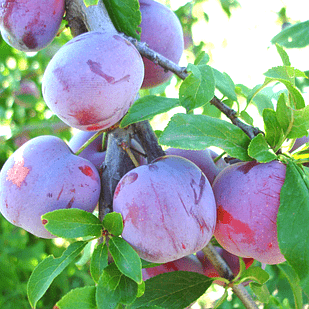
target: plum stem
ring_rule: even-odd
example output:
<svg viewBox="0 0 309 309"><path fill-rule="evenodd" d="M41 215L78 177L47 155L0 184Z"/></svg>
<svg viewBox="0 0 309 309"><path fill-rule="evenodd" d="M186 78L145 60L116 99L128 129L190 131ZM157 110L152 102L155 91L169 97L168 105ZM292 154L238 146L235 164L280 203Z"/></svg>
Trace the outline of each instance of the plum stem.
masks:
<svg viewBox="0 0 309 309"><path fill-rule="evenodd" d="M121 144L120 145L123 150L126 151L126 152L132 161L135 167L141 166L140 165L136 159L129 146L127 142L121 142Z"/></svg>
<svg viewBox="0 0 309 309"><path fill-rule="evenodd" d="M221 276L231 281L235 278L229 266L217 251L211 243L209 243L206 247L202 249L203 252L218 272L220 276ZM237 285L233 285L232 288L233 292L238 296L247 309L258 309L258 308L251 296L241 283Z"/></svg>
<svg viewBox="0 0 309 309"><path fill-rule="evenodd" d="M83 144L75 153L75 155L78 155L88 146L99 136L103 133L103 131L99 131L96 133Z"/></svg>

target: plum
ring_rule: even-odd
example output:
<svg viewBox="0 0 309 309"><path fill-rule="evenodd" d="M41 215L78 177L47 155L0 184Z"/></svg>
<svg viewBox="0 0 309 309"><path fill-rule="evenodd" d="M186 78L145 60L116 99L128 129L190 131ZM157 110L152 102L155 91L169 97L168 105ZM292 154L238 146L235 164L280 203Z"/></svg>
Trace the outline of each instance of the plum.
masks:
<svg viewBox="0 0 309 309"><path fill-rule="evenodd" d="M213 183L213 191L215 196L217 207L217 222L214 235L221 246L229 252L240 257L253 258L262 263L271 264L278 264L286 260L280 251L278 244L276 219L280 202L280 192L285 179L286 166L282 163L278 161L274 161L267 163L257 163L255 160L250 162L243 162L234 164L222 170Z"/></svg>
<svg viewBox="0 0 309 309"><path fill-rule="evenodd" d="M82 157L93 163L95 167L99 170L105 158L106 152L102 150L102 134L98 137L78 155ZM74 153L89 139L98 132L91 132L79 131L72 137L68 144L71 149ZM131 147L141 153L144 153L144 151L140 144L134 139L131 139ZM146 164L146 158L142 155L138 154L138 153L133 151L137 160L140 165Z"/></svg>
<svg viewBox="0 0 309 309"><path fill-rule="evenodd" d="M189 271L198 273L203 274L203 268L201 263L197 258L195 255L191 254L191 255L183 257L180 259L165 263L155 267L147 268L143 268L142 271L143 279L144 281L150 278L158 275L163 273L177 271Z"/></svg>
<svg viewBox="0 0 309 309"><path fill-rule="evenodd" d="M105 151L102 151L102 135L99 136L78 155L88 160L93 163L95 167L99 170L101 165L104 161L106 153ZM74 153L88 140L95 134L98 132L91 132L79 131L72 137L68 144L68 145Z"/></svg>
<svg viewBox="0 0 309 309"><path fill-rule="evenodd" d="M55 237L45 229L41 220L41 216L46 213L58 209L78 208L90 212L94 210L98 201L100 193L100 178L98 172L92 163L83 158L74 155L64 141L57 137L51 136L39 136L27 142L12 154L4 165L0 173L0 210L3 216L10 222L39 237L46 238L51 238Z"/></svg>
<svg viewBox="0 0 309 309"><path fill-rule="evenodd" d="M304 136L300 138L298 138L296 139L294 144L290 151L291 152L295 151L295 150L308 142L309 142L309 134L308 136Z"/></svg>
<svg viewBox="0 0 309 309"><path fill-rule="evenodd" d="M13 0L0 0L0 26L2 37L8 44L17 49L23 51L38 51L46 47L55 37L59 29L65 9L65 0L29 0L25 1Z"/></svg>
<svg viewBox="0 0 309 309"><path fill-rule="evenodd" d="M104 32L88 32L75 37L60 48L49 63L43 75L42 90L45 102L54 113L68 125L84 131L97 131L111 127L121 119L134 101L142 83L144 75L144 67L141 56L133 45L121 36Z"/></svg>
<svg viewBox="0 0 309 309"><path fill-rule="evenodd" d="M214 197L210 184L206 177L196 165L187 159L177 156L164 156L155 160L151 164L139 166L126 174L119 182L114 193L113 204L114 211L122 214L124 223L122 237L136 250L140 257L150 262L163 263L169 262L191 254L205 247L212 237L216 221L216 209Z"/></svg>
<svg viewBox="0 0 309 309"><path fill-rule="evenodd" d="M213 161L212 157L208 149L202 150L187 150L174 148L170 148L166 150L166 154L169 155L177 155L185 158L191 161L199 167L205 175L211 184L212 184L215 178L219 173L221 171L216 165Z"/></svg>
<svg viewBox="0 0 309 309"><path fill-rule="evenodd" d="M218 253L219 253L229 266L235 277L239 272L240 270L239 257L234 255L230 253L224 249L216 246L215 248ZM201 263L203 267L203 274L207 276L212 278L216 277L220 277L219 273L217 271L202 251L197 251L196 255L198 259ZM246 268L250 267L254 261L254 259L252 258L243 258L244 262L245 262ZM224 282L217 280L213 282L219 285L224 286Z"/></svg>
<svg viewBox="0 0 309 309"><path fill-rule="evenodd" d="M139 0L142 19L140 26L141 28L141 41L147 43L150 48L172 61L178 64L184 49L183 31L180 22L174 12L162 4L152 0ZM145 68L145 75L142 88L151 88L166 82L172 75L171 71L165 72L163 68L151 61L143 57Z"/></svg>

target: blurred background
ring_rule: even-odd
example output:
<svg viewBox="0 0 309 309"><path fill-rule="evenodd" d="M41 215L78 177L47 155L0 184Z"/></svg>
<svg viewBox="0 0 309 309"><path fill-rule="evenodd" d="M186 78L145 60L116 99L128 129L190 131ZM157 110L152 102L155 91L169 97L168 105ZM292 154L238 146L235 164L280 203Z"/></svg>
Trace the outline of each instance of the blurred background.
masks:
<svg viewBox="0 0 309 309"><path fill-rule="evenodd" d="M264 82L263 73L273 66L281 65L281 60L275 48L269 41L284 28L307 19L309 2L297 0L262 0L258 1L238 0L198 0L194 1L178 0L159 1L174 10L183 25L186 49L180 63L182 67L195 60L195 56L204 50L210 57L209 65L222 72L226 72L242 91L249 90ZM63 21L60 33L50 46L37 53L24 53L10 47L0 38L0 168L11 154L24 143L34 137L45 134L58 136L68 142L76 130L71 129L57 118L44 103L41 91L42 76L48 63L57 50L71 38L70 32ZM48 240L40 239L10 224L0 214L0 308L11 309L19 309L30 308L26 293L27 280L35 266L48 255L60 256L68 244L61 239ZM57 301L72 288L92 284L87 263L87 256L77 265L71 265L56 279L47 293L38 303L37 308L52 308ZM293 294L287 280L276 266L267 266L267 270L273 279L268 282L269 291L278 298L278 305L267 305L260 308L294 308ZM154 89L141 91L141 96L151 94L172 97L177 97L180 80L174 76L170 81ZM293 66L303 71L309 70L308 55L308 47L300 49L289 49L288 53ZM212 303L223 294L223 288L214 285L193 308L210 308ZM157 132L164 129L172 115L182 109L178 108L167 113L156 116L150 123ZM253 104L247 111L253 120L253 124L263 129L258 109ZM262 99L272 105L275 92L280 92L280 87L264 90ZM227 303L219 308L243 308L237 298L230 295ZM212 106L206 109L201 108L195 112L222 117ZM299 82L299 86L306 101L308 88L306 82ZM241 96L238 101L242 104Z"/></svg>

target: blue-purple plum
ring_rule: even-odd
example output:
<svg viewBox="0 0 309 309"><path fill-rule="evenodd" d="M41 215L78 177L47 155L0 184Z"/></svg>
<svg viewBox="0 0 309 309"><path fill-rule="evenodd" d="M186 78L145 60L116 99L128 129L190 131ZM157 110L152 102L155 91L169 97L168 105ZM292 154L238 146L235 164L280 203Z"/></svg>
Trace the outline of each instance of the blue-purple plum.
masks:
<svg viewBox="0 0 309 309"><path fill-rule="evenodd" d="M206 246L212 237L216 221L216 210L215 201L211 186L206 177L196 165L187 159L177 156L164 156L155 160L151 164L139 166L126 174L119 182L114 193L113 206L114 211L122 214L124 225L122 236L137 252L141 258L151 262L164 263L178 259L200 250Z"/></svg>
<svg viewBox="0 0 309 309"><path fill-rule="evenodd" d="M286 167L284 164L278 161L274 161L267 163L259 163L253 161L251 162L243 162L234 164L222 170L213 183L213 191L215 196L217 207L217 222L214 235L221 246L229 252L240 257L252 258L262 263L271 264L278 264L286 260L280 251L278 244L277 231L277 217L280 201L280 192L285 179Z"/></svg>
<svg viewBox="0 0 309 309"><path fill-rule="evenodd" d="M84 158L88 160L94 164L97 169L100 169L101 164L103 163L105 158L106 152L102 150L102 134L98 137L83 150L79 155L79 156ZM97 132L91 132L79 131L71 138L68 144L71 149L74 153Z"/></svg>
<svg viewBox="0 0 309 309"><path fill-rule="evenodd" d="M54 236L45 229L40 217L48 212L58 209L78 208L90 212L94 210L98 201L100 193L100 179L99 174L95 167L92 163L85 159L74 155L66 143L57 137L51 136L41 136L30 140L22 146L11 155L4 165L0 173L0 210L3 216L10 222L39 237L46 238L53 238Z"/></svg>
<svg viewBox="0 0 309 309"><path fill-rule="evenodd" d="M296 139L294 144L290 151L291 152L295 151L295 150L308 142L309 142L309 134L308 136L304 136L300 138L298 138Z"/></svg>
<svg viewBox="0 0 309 309"><path fill-rule="evenodd" d="M202 274L204 274L203 268L201 263L195 255L191 254L180 259L162 264L158 266L149 268L144 268L142 269L142 273L143 279L144 281L150 278L158 275L164 273L176 271L187 271L194 272Z"/></svg>
<svg viewBox="0 0 309 309"><path fill-rule="evenodd" d="M142 19L141 26L141 41L147 43L150 48L172 61L178 64L179 61L183 53L184 47L183 31L180 22L174 12L162 4L152 0L139 0ZM151 88L159 85L167 81L173 74L169 71L165 72L163 68L157 64L143 57L145 68L145 75L142 88Z"/></svg>
<svg viewBox="0 0 309 309"><path fill-rule="evenodd" d="M106 153L105 151L102 151L102 134L98 137L78 155L88 160L94 164L98 170L104 161ZM98 132L91 132L79 131L72 137L68 144L71 149L74 153L88 140ZM135 139L131 139L131 146L133 149L133 153L135 157L140 165L146 164L146 160L145 156L141 155L134 151L134 149L143 154L145 153L143 149L139 143Z"/></svg>
<svg viewBox="0 0 309 309"><path fill-rule="evenodd" d="M170 148L166 150L166 154L169 155L177 155L185 158L189 160L195 164L200 168L207 178L210 183L211 184L212 184L215 178L219 173L221 170L216 166L208 149L202 150L187 150L174 148Z"/></svg>
<svg viewBox="0 0 309 309"><path fill-rule="evenodd" d="M3 39L10 45L15 48L22 51L38 51L46 47L55 37L59 29L65 9L65 1L63 0L11 0L0 0L0 28Z"/></svg>
<svg viewBox="0 0 309 309"><path fill-rule="evenodd" d="M60 48L49 63L43 75L42 88L43 97L46 103L55 114L68 125L84 131L97 131L109 128L114 125L125 115L135 99L144 78L144 66L141 56L134 46L120 35L106 32L88 32L75 37Z"/></svg>

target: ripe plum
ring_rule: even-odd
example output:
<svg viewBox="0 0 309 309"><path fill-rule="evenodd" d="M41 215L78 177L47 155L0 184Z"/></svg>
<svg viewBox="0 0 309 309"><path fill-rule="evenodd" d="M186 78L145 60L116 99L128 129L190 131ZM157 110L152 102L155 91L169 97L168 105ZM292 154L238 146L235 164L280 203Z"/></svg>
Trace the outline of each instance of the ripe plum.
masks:
<svg viewBox="0 0 309 309"><path fill-rule="evenodd" d="M141 56L133 45L120 35L100 32L90 32L79 35L60 48L49 63L45 71L42 84L43 94L46 103L57 116L69 125L84 131L96 131L109 128L120 120L125 114L136 97L142 83L144 75L144 68Z"/></svg>
<svg viewBox="0 0 309 309"><path fill-rule="evenodd" d="M164 273L176 271L189 271L204 274L202 265L195 255L191 254L180 259L162 264L158 266L150 268L143 268L142 271L143 279L144 281L150 278L158 275Z"/></svg>
<svg viewBox="0 0 309 309"><path fill-rule="evenodd" d="M22 228L39 237L46 238L54 237L44 227L41 221L41 216L46 213L57 209L76 208L91 212L93 211L98 201L100 192L100 178L98 172L92 163L83 158L74 155L64 141L57 137L51 136L40 136L29 141L17 150L5 163L0 173L0 211L7 220L13 224Z"/></svg>
<svg viewBox="0 0 309 309"><path fill-rule="evenodd" d="M139 0L142 19L141 26L141 41L147 43L149 47L173 62L178 63L184 50L184 41L182 28L180 22L174 12L162 4L152 0ZM167 81L172 75L171 71L165 72L163 68L151 61L143 57L145 68L145 77L141 88L152 88Z"/></svg>
<svg viewBox="0 0 309 309"><path fill-rule="evenodd" d="M55 37L59 29L65 9L65 0L30 0L26 1L10 0L0 0L0 26L2 37L8 44L17 49L23 51L38 51L46 47Z"/></svg>
<svg viewBox="0 0 309 309"><path fill-rule="evenodd" d="M191 161L199 167L205 175L211 184L212 184L216 176L219 174L220 170L213 161L212 157L208 149L203 150L199 151L193 150L187 150L174 148L170 148L166 150L166 154L169 155L177 155L185 158Z"/></svg>
<svg viewBox="0 0 309 309"><path fill-rule="evenodd" d="M119 182L114 193L113 206L114 211L123 214L124 226L122 237L132 245L141 258L151 262L164 263L178 259L184 256L189 255L205 247L212 237L216 220L216 210L214 196L210 184L206 177L196 165L187 159L177 156L164 156L155 160L151 164L139 166L126 174Z"/></svg>
<svg viewBox="0 0 309 309"><path fill-rule="evenodd" d="M276 264L286 261L280 250L278 244L276 223L278 210L280 202L280 192L285 179L286 166L282 163L275 161L267 163L259 163L253 161L251 162L243 162L234 164L224 169L216 178L213 184L213 191L215 196L217 207L217 222L214 235L222 247L231 253L240 257L253 258L262 263L271 264Z"/></svg>

